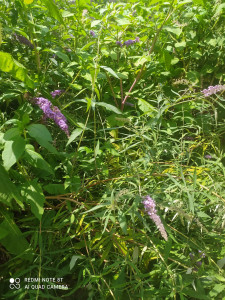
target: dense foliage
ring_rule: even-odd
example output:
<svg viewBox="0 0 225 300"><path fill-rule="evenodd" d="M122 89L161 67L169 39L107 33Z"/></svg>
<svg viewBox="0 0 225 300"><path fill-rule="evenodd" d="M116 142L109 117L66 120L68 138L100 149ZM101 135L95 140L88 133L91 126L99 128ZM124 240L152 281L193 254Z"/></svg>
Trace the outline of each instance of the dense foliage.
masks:
<svg viewBox="0 0 225 300"><path fill-rule="evenodd" d="M225 75L224 28L225 6L222 0L203 0L163 1L159 0L121 1L1 0L0 5L0 163L0 245L1 274L0 283L2 299L158 299L225 299L225 154L225 126L224 85Z"/></svg>

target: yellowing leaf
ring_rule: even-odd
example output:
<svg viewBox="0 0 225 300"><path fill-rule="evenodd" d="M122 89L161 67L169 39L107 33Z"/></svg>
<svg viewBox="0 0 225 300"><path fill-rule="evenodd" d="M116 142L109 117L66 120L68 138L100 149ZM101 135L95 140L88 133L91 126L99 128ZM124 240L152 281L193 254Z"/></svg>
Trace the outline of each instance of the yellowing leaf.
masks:
<svg viewBox="0 0 225 300"><path fill-rule="evenodd" d="M32 0L24 0L24 3L26 4L30 4L34 1Z"/></svg>

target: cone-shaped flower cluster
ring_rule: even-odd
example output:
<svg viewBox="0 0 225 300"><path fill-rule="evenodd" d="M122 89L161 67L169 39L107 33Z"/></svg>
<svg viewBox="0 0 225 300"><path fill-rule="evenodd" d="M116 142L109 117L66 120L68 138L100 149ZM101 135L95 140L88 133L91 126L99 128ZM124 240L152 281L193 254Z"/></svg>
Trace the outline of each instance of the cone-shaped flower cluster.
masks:
<svg viewBox="0 0 225 300"><path fill-rule="evenodd" d="M161 235L167 242L168 238L168 237L163 224L162 223L160 218L157 214L157 211L155 207L156 205L154 200L148 195L144 198L143 204L145 208L145 210L148 214L159 230L161 234Z"/></svg>
<svg viewBox="0 0 225 300"><path fill-rule="evenodd" d="M90 30L90 34L94 37L96 37L96 35L94 31L92 30Z"/></svg>
<svg viewBox="0 0 225 300"><path fill-rule="evenodd" d="M54 90L54 91L50 93L53 98L55 98L55 97L60 95L65 91L63 90Z"/></svg>
<svg viewBox="0 0 225 300"><path fill-rule="evenodd" d="M120 41L116 41L116 44L121 47L126 46L127 46L131 45L140 41L140 38L138 37L136 37L135 40L131 40L131 39L128 40L123 43Z"/></svg>
<svg viewBox="0 0 225 300"><path fill-rule="evenodd" d="M16 39L18 42L23 44L31 48L32 49L34 49L34 46L28 39L21 35L19 35L15 33L14 34L14 35Z"/></svg>
<svg viewBox="0 0 225 300"><path fill-rule="evenodd" d="M33 98L35 102L43 112L44 114L44 118L49 118L53 120L66 134L69 138L69 131L66 117L63 115L57 106L53 106L51 102L47 99L42 97Z"/></svg>
<svg viewBox="0 0 225 300"><path fill-rule="evenodd" d="M209 86L208 88L201 91L204 95L206 97L210 96L211 95L215 94L220 91L224 91L225 89L225 85L217 85L215 86Z"/></svg>

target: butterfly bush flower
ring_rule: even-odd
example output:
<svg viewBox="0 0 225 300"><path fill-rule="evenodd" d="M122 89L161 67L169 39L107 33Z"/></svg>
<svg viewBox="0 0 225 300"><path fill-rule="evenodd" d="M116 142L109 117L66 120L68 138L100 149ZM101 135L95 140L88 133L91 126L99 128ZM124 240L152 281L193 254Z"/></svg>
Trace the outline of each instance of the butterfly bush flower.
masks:
<svg viewBox="0 0 225 300"><path fill-rule="evenodd" d="M34 49L34 46L28 39L21 35L19 35L15 33L14 34L14 35L16 39L18 42L23 44L31 48L32 49Z"/></svg>
<svg viewBox="0 0 225 300"><path fill-rule="evenodd" d="M208 88L201 91L204 95L206 97L210 96L211 95L215 94L220 91L224 91L225 89L225 85L217 85L215 86L209 86Z"/></svg>
<svg viewBox="0 0 225 300"><path fill-rule="evenodd" d="M140 41L140 38L138 37L136 37L135 40L130 39L128 40L123 43L120 41L116 41L116 44L120 46L120 47L125 46L129 46Z"/></svg>
<svg viewBox="0 0 225 300"><path fill-rule="evenodd" d="M159 230L161 234L161 235L167 242L168 238L168 237L163 224L162 223L160 218L157 214L157 211L155 207L156 205L154 200L148 195L143 199L145 200L141 203L143 203L145 210L148 214Z"/></svg>
<svg viewBox="0 0 225 300"><path fill-rule="evenodd" d="M50 93L53 98L55 98L55 97L60 95L65 91L63 90L54 90L54 91Z"/></svg>
<svg viewBox="0 0 225 300"><path fill-rule="evenodd" d="M43 112L44 113L44 117L45 119L48 118L52 119L61 129L61 130L65 132L68 137L69 137L69 131L66 117L63 115L57 106L53 106L51 102L47 99L42 97L33 98L35 102Z"/></svg>
<svg viewBox="0 0 225 300"><path fill-rule="evenodd" d="M90 34L94 37L96 37L96 35L94 31L92 30L90 30Z"/></svg>
<svg viewBox="0 0 225 300"><path fill-rule="evenodd" d="M120 41L116 41L116 44L121 47L123 46L122 42Z"/></svg>

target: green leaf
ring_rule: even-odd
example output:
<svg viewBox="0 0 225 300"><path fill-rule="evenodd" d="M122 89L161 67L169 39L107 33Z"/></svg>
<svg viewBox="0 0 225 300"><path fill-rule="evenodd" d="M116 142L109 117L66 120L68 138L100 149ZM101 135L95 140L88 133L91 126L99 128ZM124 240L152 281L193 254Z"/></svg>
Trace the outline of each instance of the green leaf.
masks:
<svg viewBox="0 0 225 300"><path fill-rule="evenodd" d="M119 211L118 214L118 220L121 228L124 234L127 234L127 225L126 218L125 214L121 211Z"/></svg>
<svg viewBox="0 0 225 300"><path fill-rule="evenodd" d="M184 41L180 42L175 43L175 47L181 50L186 47L186 42Z"/></svg>
<svg viewBox="0 0 225 300"><path fill-rule="evenodd" d="M1 177L0 184L0 201L9 206L11 206L11 205L10 201L14 198L20 206L20 207L24 208L23 204L23 200L16 187L9 177L8 173L6 172L4 168L0 165L0 179Z"/></svg>
<svg viewBox="0 0 225 300"><path fill-rule="evenodd" d="M77 137L82 133L83 129L79 128L76 128L71 134L69 139L66 145L67 146L77 138L75 137Z"/></svg>
<svg viewBox="0 0 225 300"><path fill-rule="evenodd" d="M54 174L54 172L51 167L43 158L40 154L35 151L33 146L29 144L26 146L25 152L24 159L33 166L40 169L45 170L43 171L47 172L51 174Z"/></svg>
<svg viewBox="0 0 225 300"><path fill-rule="evenodd" d="M108 72L114 77L118 79L119 79L118 74L117 76L116 72L113 71L110 67L104 66L100 66L100 68L101 68Z"/></svg>
<svg viewBox="0 0 225 300"><path fill-rule="evenodd" d="M6 170L8 170L16 163L23 153L25 149L25 140L20 136L15 136L13 139L5 142L4 149L2 153L3 164Z"/></svg>
<svg viewBox="0 0 225 300"><path fill-rule="evenodd" d="M213 288L209 293L209 297L210 295L211 299L215 299L215 297L216 297L225 289L225 285L223 284L215 284ZM219 299L218 297L217 299ZM220 299L222 299L221 297Z"/></svg>
<svg viewBox="0 0 225 300"><path fill-rule="evenodd" d="M138 105L140 109L141 110L145 113L149 113L151 114L155 111L157 110L149 103L145 100L141 98L138 98Z"/></svg>
<svg viewBox="0 0 225 300"><path fill-rule="evenodd" d="M44 186L43 189L48 192L48 193L53 195L64 194L66 193L65 189L62 183L60 184L49 184Z"/></svg>
<svg viewBox="0 0 225 300"><path fill-rule="evenodd" d="M163 29L169 32L173 33L179 37L182 32L181 28L177 27L170 26L167 26L163 27Z"/></svg>
<svg viewBox="0 0 225 300"><path fill-rule="evenodd" d="M62 24L64 25L64 22L61 14L58 8L54 2L53 0L42 0L42 2L44 2L49 12L50 16L57 20Z"/></svg>
<svg viewBox="0 0 225 300"><path fill-rule="evenodd" d="M66 54L59 51L51 51L54 53L65 62L70 63L71 62L68 56L67 54L66 56Z"/></svg>
<svg viewBox="0 0 225 300"><path fill-rule="evenodd" d="M70 262L70 270L72 270L72 269L75 265L75 264L78 259L82 259L83 257L80 255L73 255Z"/></svg>
<svg viewBox="0 0 225 300"><path fill-rule="evenodd" d="M104 102L96 102L95 105L101 106L106 108L108 110L115 112L117 114L122 114L122 113L119 109L112 105Z"/></svg>
<svg viewBox="0 0 225 300"><path fill-rule="evenodd" d="M27 240L23 237L22 233L18 227L15 223L11 215L8 211L1 209L1 213L4 218L4 220L0 225L0 231L7 232L6 236L1 238L1 244L11 253L16 255L20 255L26 251L26 253L29 249L29 244ZM31 260L31 254L30 256L28 252L22 257L28 260Z"/></svg>
<svg viewBox="0 0 225 300"><path fill-rule="evenodd" d="M46 127L47 126L45 126L41 124L32 124L27 127L29 135L35 139L41 146L47 149L51 152L56 154L57 153L58 153L55 147L51 144L52 140L51 134L50 133Z"/></svg>
<svg viewBox="0 0 225 300"><path fill-rule="evenodd" d="M30 77L27 74L28 72L26 68L12 57L9 53L1 52L0 50L0 70L4 72L10 73L14 78L24 82L28 87L33 88L34 86L34 84Z"/></svg>
<svg viewBox="0 0 225 300"><path fill-rule="evenodd" d="M21 191L22 195L26 198L27 202L31 205L31 210L35 217L39 219L40 221L44 211L43 207L45 200L45 198L43 194L41 186L34 180L33 181L27 182L23 185Z"/></svg>

